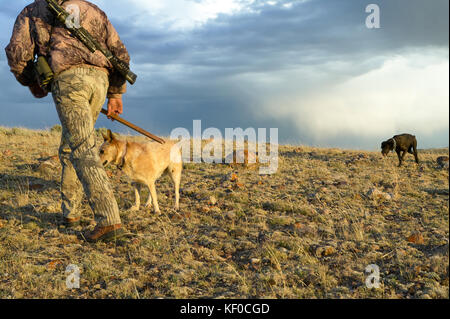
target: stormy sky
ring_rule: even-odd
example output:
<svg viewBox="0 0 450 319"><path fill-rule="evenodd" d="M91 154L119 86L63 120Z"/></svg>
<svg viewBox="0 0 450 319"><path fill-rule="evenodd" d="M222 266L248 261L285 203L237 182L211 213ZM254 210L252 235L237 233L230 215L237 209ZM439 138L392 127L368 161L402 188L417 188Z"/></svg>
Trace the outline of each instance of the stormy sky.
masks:
<svg viewBox="0 0 450 319"><path fill-rule="evenodd" d="M132 70L138 74L138 81L124 96L124 117L155 134L168 136L173 128L184 127L192 132L192 120L202 120L202 128L217 127L223 132L228 128L278 128L280 143L376 150L381 141L399 133L409 132L417 136L420 148L440 147L449 145L449 103L448 0L128 0L91 0L106 12L132 56ZM51 96L41 100L34 99L26 88L20 86L9 71L3 48L8 44L15 17L30 0L1 1L0 8L0 71L0 126L47 128L59 123ZM366 7L372 2L380 7L380 29L366 28ZM96 127L108 127L117 132L131 132L119 124L108 121L101 115Z"/></svg>

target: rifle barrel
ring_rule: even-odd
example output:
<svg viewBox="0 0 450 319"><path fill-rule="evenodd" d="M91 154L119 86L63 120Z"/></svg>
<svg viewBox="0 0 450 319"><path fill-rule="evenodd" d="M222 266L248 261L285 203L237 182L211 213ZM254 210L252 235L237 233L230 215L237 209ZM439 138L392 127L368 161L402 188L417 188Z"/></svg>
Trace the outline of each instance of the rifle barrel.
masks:
<svg viewBox="0 0 450 319"><path fill-rule="evenodd" d="M154 135L139 127L129 122L117 115L113 114L113 115L108 116L115 120L122 124L123 124L149 138L161 144L165 144L165 141L159 137ZM108 111L102 108L101 113L108 115Z"/></svg>

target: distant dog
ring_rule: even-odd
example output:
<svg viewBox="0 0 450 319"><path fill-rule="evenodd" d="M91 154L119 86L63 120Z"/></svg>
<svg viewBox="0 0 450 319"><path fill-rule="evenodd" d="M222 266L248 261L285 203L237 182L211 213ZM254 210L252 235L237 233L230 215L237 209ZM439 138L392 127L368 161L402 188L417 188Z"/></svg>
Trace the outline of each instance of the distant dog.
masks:
<svg viewBox="0 0 450 319"><path fill-rule="evenodd" d="M382 150L382 155L387 156L390 151L396 151L399 161L399 168L402 164L405 156L407 152L414 155L416 163L419 164L419 160L417 150L417 141L415 136L408 134L403 134L399 135L396 135L392 138L386 141L382 142L381 146Z"/></svg>
<svg viewBox="0 0 450 319"><path fill-rule="evenodd" d="M179 210L179 192L182 169L182 159L181 152L177 145L172 141L168 141L164 144L152 143L142 143L120 140L108 129L107 135L103 134L104 142L100 148L100 159L104 166L111 163L116 165L129 177L134 181L135 201L135 205L131 207L132 212L140 209L140 187L142 183L148 187L150 192L145 207L150 207L153 199L153 208L156 213L160 214L155 185L156 180L166 171L173 181L175 189L175 209Z"/></svg>

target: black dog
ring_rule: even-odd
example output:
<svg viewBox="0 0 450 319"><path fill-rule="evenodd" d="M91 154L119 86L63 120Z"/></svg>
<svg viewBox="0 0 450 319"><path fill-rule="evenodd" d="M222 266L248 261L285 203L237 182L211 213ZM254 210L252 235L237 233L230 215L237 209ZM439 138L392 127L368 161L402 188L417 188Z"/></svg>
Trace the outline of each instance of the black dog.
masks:
<svg viewBox="0 0 450 319"><path fill-rule="evenodd" d="M419 160L417 152L417 141L415 136L408 134L400 134L402 135L397 135L390 139L386 141L382 142L381 147L383 156L387 156L390 151L394 151L397 153L399 161L399 167L401 166L405 156L406 152L414 155L416 163L419 164Z"/></svg>

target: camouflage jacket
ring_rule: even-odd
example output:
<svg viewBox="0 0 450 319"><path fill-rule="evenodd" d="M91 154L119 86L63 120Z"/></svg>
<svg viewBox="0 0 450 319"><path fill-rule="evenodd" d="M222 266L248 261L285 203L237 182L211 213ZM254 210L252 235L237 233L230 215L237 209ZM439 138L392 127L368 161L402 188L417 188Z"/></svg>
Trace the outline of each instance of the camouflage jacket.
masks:
<svg viewBox="0 0 450 319"><path fill-rule="evenodd" d="M9 45L5 49L11 71L22 85L28 86L35 82L35 77L33 71L33 61L36 55L42 55L46 56L53 71L56 75L74 66L89 65L105 69L109 73L110 86L108 90L108 97L117 97L126 92L126 79L114 70L110 62L98 51L92 53L61 24L48 9L46 0L35 0L33 3L24 8L17 18ZM67 9L70 4L78 6L80 10L80 24L102 45L108 49L121 60L128 64L130 60L128 53L118 34L103 11L93 4L83 0L69 0L64 2L63 7ZM60 4L64 1L58 0Z"/></svg>

